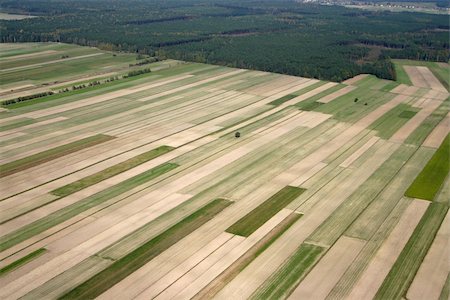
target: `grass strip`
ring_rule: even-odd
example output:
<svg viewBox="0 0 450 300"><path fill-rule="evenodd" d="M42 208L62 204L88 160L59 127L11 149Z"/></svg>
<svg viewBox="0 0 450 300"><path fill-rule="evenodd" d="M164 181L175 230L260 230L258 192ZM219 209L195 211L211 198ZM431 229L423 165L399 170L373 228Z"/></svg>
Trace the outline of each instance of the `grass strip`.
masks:
<svg viewBox="0 0 450 300"><path fill-rule="evenodd" d="M1 237L0 240L0 251L3 251L27 239L69 219L91 208L101 204L134 188L163 174L179 166L177 164L169 163L165 163L133 177L121 182L118 184L90 196L84 199L48 215L15 231Z"/></svg>
<svg viewBox="0 0 450 300"><path fill-rule="evenodd" d="M17 260L11 263L0 269L0 276L2 276L11 271L18 268L32 260L37 257L43 254L47 250L44 248L40 248Z"/></svg>
<svg viewBox="0 0 450 300"><path fill-rule="evenodd" d="M400 299L406 296L406 293L432 243L439 228L446 215L448 208L444 203L432 203L428 208L424 215L415 229L412 235L403 249L386 278L384 280L374 299Z"/></svg>
<svg viewBox="0 0 450 300"><path fill-rule="evenodd" d="M32 124L36 122L34 119L22 119L21 121L12 123L10 124L0 126L0 131L5 131L18 128L24 126Z"/></svg>
<svg viewBox="0 0 450 300"><path fill-rule="evenodd" d="M378 131L378 136L384 139L388 139L400 129L403 125L407 123L409 119L413 117L417 113L418 109L414 108L407 104L401 103L393 108L369 126L370 129L374 129Z"/></svg>
<svg viewBox="0 0 450 300"><path fill-rule="evenodd" d="M191 233L210 220L233 202L223 199L216 199L195 212L176 224L122 258L116 261L107 268L89 279L59 298L60 299L93 299L138 269L158 255Z"/></svg>
<svg viewBox="0 0 450 300"><path fill-rule="evenodd" d="M284 299L288 297L299 283L325 252L325 248L310 244L303 243L289 259L274 273L260 286L250 298L253 299Z"/></svg>
<svg viewBox="0 0 450 300"><path fill-rule="evenodd" d="M450 271L447 277L445 284L443 288L442 289L441 293L439 297L439 300L446 300L450 299Z"/></svg>
<svg viewBox="0 0 450 300"><path fill-rule="evenodd" d="M286 186L279 191L235 223L229 227L226 231L230 233L242 236L247 237L255 231L262 225L271 218L283 208L303 193L305 189L290 186Z"/></svg>
<svg viewBox="0 0 450 300"><path fill-rule="evenodd" d="M5 177L30 168L44 163L64 156L95 145L114 139L116 137L101 134L97 134L80 140L44 151L27 157L4 164L0 166L0 178Z"/></svg>
<svg viewBox="0 0 450 300"><path fill-rule="evenodd" d="M405 193L405 196L413 198L418 198L432 201L440 189L445 179L449 172L450 167L449 163L450 147L450 134L448 134L440 146L410 186Z"/></svg>
<svg viewBox="0 0 450 300"><path fill-rule="evenodd" d="M404 143L420 146L423 142L437 125L443 120L447 114L450 108L450 102L448 97L446 101L445 101L424 120L407 138Z"/></svg>
<svg viewBox="0 0 450 300"><path fill-rule="evenodd" d="M280 223L262 239L244 254L228 268L197 294L193 299L211 299L226 285L230 282L243 270L262 253L299 219L304 215L297 213L292 213Z"/></svg>
<svg viewBox="0 0 450 300"><path fill-rule="evenodd" d="M283 103L288 101L296 97L297 97L297 95L289 94L285 96L284 96L273 101L267 104L277 106L283 104Z"/></svg>
<svg viewBox="0 0 450 300"><path fill-rule="evenodd" d="M396 74L396 80L397 82L409 85L412 85L412 83L402 64L398 62L394 62L394 67Z"/></svg>
<svg viewBox="0 0 450 300"><path fill-rule="evenodd" d="M141 164L151 160L170 151L175 148L168 146L161 146L147 152L134 157L115 165L91 175L51 191L52 194L60 197L64 197L74 193L109 178L133 168Z"/></svg>

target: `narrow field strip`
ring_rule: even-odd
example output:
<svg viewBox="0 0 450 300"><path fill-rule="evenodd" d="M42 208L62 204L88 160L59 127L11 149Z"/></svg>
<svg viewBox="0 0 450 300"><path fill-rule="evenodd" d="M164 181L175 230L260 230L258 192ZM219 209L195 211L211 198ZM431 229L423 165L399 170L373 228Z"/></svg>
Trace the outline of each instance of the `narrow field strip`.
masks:
<svg viewBox="0 0 450 300"><path fill-rule="evenodd" d="M363 240L342 236L324 256L298 286L291 295L289 299L325 299L326 297L363 248L366 242Z"/></svg>
<svg viewBox="0 0 450 300"><path fill-rule="evenodd" d="M165 163L145 172L123 181L116 185L95 194L46 216L15 231L0 238L0 251L3 251L29 238L63 222L85 211L119 195L155 178L178 167L178 164Z"/></svg>
<svg viewBox="0 0 450 300"><path fill-rule="evenodd" d="M63 63L68 61L82 59L91 57L96 56L103 55L106 53L92 53L94 54L89 54L62 59L58 59L53 61L42 62L34 64L10 68L1 70L2 73L7 73L14 72L14 71L26 69L39 67L45 65L59 63Z"/></svg>
<svg viewBox="0 0 450 300"><path fill-rule="evenodd" d="M374 299L398 299L406 296L406 293L433 241L446 215L448 209L447 205L440 203L431 203L405 246L399 256L377 293Z"/></svg>
<svg viewBox="0 0 450 300"><path fill-rule="evenodd" d="M151 160L157 157L169 152L175 148L168 146L161 146L157 148L144 153L129 159L121 163L115 165L91 175L79 180L66 185L55 190L51 191L51 194L61 197L67 196L81 190L97 183L133 168L143 163Z"/></svg>
<svg viewBox="0 0 450 300"><path fill-rule="evenodd" d="M45 248L41 248L37 250L36 250L21 258L5 266L0 269L0 276L2 276L9 272L10 272L24 265L35 258L41 255L47 251Z"/></svg>
<svg viewBox="0 0 450 300"><path fill-rule="evenodd" d="M110 266L59 298L60 299L91 299L96 297L135 271L161 253L213 218L233 202L223 199L216 199L211 202L154 238L136 249L124 257L116 261Z"/></svg>
<svg viewBox="0 0 450 300"><path fill-rule="evenodd" d="M293 213L279 224L262 239L244 254L198 293L193 299L211 299L227 284L232 280L247 266L263 252L299 219L302 217L302 214L297 213Z"/></svg>
<svg viewBox="0 0 450 300"><path fill-rule="evenodd" d="M8 124L0 126L0 132L8 131L14 129L24 126L32 124L36 122L37 121L33 119L23 118L21 121L20 119L16 122L12 122Z"/></svg>
<svg viewBox="0 0 450 300"><path fill-rule="evenodd" d="M419 269L407 293L406 298L411 300L430 299L439 299L439 296L442 290L445 285L445 281L450 270L448 258L450 247L449 241L450 233L450 212L447 212L447 215L441 225L432 244Z"/></svg>
<svg viewBox="0 0 450 300"><path fill-rule="evenodd" d="M450 154L450 134L446 134L448 135L429 161L405 193L407 197L423 199L433 201L440 189L450 170L449 160Z"/></svg>
<svg viewBox="0 0 450 300"><path fill-rule="evenodd" d="M30 168L75 152L90 147L106 142L115 138L116 137L100 134L89 137L48 150L39 153L14 161L1 165L0 166L0 178L2 178Z"/></svg>
<svg viewBox="0 0 450 300"><path fill-rule="evenodd" d="M414 148L404 146L399 148L357 189L346 199L342 203L314 232L306 241L323 245L332 245L345 231L354 221L374 200L400 171L404 164L404 160L410 158L415 152Z"/></svg>
<svg viewBox="0 0 450 300"><path fill-rule="evenodd" d="M325 84L327 82L321 81L320 81L313 84L294 92L285 96L279 98L269 103L267 104L277 106L285 103L286 102L295 98L311 91Z"/></svg>
<svg viewBox="0 0 450 300"><path fill-rule="evenodd" d="M408 144L412 144L418 146L422 144L433 130L447 115L450 109L450 102L448 98L424 120L408 137L404 142Z"/></svg>
<svg viewBox="0 0 450 300"><path fill-rule="evenodd" d="M384 139L388 139L394 135L402 126L408 122L408 120L415 116L419 109L413 107L407 104L401 103L392 109L368 127L371 129L377 130L380 137Z"/></svg>
<svg viewBox="0 0 450 300"><path fill-rule="evenodd" d="M298 284L312 268L324 253L325 252L325 248L310 244L303 243L287 261L260 286L250 298L255 300L260 299L283 299L290 295Z"/></svg>
<svg viewBox="0 0 450 300"><path fill-rule="evenodd" d="M226 232L242 236L247 237L257 230L258 228L276 214L287 205L294 200L303 193L305 189L290 186L286 186L268 199L263 203L228 228Z"/></svg>
<svg viewBox="0 0 450 300"><path fill-rule="evenodd" d="M394 215L383 226L378 232L376 236L367 243L367 248L363 249L361 257L357 258L357 265L351 267L345 279L345 284L340 286L341 290L338 297L335 293L333 297L353 299L373 299L402 250L407 243L418 223L425 213L429 206L429 202L421 200L404 200L401 205L396 207Z"/></svg>

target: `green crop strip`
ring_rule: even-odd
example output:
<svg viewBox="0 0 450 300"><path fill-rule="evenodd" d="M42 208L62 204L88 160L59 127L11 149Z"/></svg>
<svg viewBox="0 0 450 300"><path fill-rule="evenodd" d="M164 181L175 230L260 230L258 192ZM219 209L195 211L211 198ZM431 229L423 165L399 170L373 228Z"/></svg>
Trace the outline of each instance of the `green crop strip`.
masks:
<svg viewBox="0 0 450 300"><path fill-rule="evenodd" d="M168 146L161 146L157 148L129 159L123 162L110 167L106 169L76 181L54 190L50 192L55 195L60 197L64 197L74 193L109 178L133 168L141 164L151 160L168 152L173 150L175 148Z"/></svg>
<svg viewBox="0 0 450 300"><path fill-rule="evenodd" d="M267 104L277 106L283 104L283 103L288 101L298 96L291 94L287 94L289 95L284 96L273 101Z"/></svg>
<svg viewBox="0 0 450 300"><path fill-rule="evenodd" d="M92 146L114 139L116 137L100 134L96 135L79 140L32 155L21 159L4 164L0 166L0 178L8 176L24 170L67 155Z"/></svg>
<svg viewBox="0 0 450 300"><path fill-rule="evenodd" d="M432 203L428 208L415 229L412 235L403 249L386 278L384 280L374 299L400 299L405 296L407 291L432 243L439 228L446 215L448 208L445 204L439 203Z"/></svg>
<svg viewBox="0 0 450 300"><path fill-rule="evenodd" d="M265 281L251 297L251 299L284 299L292 292L301 280L315 264L323 254L325 252L325 248L310 244L303 243L289 259L270 277Z"/></svg>
<svg viewBox="0 0 450 300"><path fill-rule="evenodd" d="M417 113L418 109L414 108L407 104L402 104L398 105L382 116L369 126L370 129L374 129L378 131L378 136L384 139L388 139L394 135L397 130L403 126L411 118Z"/></svg>
<svg viewBox="0 0 450 300"><path fill-rule="evenodd" d="M445 101L424 120L408 137L405 141L405 143L420 146L427 137L432 131L443 119L447 114L450 108L450 103L449 98Z"/></svg>
<svg viewBox="0 0 450 300"><path fill-rule="evenodd" d="M107 268L73 289L58 299L93 299L135 271L161 253L191 233L210 220L233 202L222 199L216 199L211 202L157 236L136 249L124 257L116 261Z"/></svg>
<svg viewBox="0 0 450 300"><path fill-rule="evenodd" d="M27 239L69 219L91 208L101 204L157 177L178 167L178 164L165 163L126 180L75 203L57 211L19 229L0 238L0 251L3 251Z"/></svg>
<svg viewBox="0 0 450 300"><path fill-rule="evenodd" d="M303 193L305 189L290 186L286 186L268 199L263 203L228 228L226 231L230 233L247 237L255 231L262 225L287 205L294 200Z"/></svg>
<svg viewBox="0 0 450 300"><path fill-rule="evenodd" d="M36 122L36 120L32 119L22 119L21 121L12 123L10 124L0 126L0 130L3 131L5 131L18 128L24 126L32 124Z"/></svg>
<svg viewBox="0 0 450 300"><path fill-rule="evenodd" d="M450 136L449 133L443 142L423 169L415 179L405 193L407 197L424 199L432 201L440 189L445 179L449 172L450 166L449 167L450 144Z"/></svg>
<svg viewBox="0 0 450 300"><path fill-rule="evenodd" d="M46 252L46 249L42 248L39 249L11 263L0 269L0 276L2 276L11 271L18 268L23 265L27 263L33 259L41 255L45 252Z"/></svg>

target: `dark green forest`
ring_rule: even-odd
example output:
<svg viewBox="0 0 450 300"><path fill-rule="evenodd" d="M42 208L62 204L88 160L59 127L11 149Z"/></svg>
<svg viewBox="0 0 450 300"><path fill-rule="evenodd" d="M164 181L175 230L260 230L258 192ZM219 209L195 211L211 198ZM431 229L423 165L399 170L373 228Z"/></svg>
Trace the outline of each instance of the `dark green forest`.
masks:
<svg viewBox="0 0 450 300"><path fill-rule="evenodd" d="M33 14L40 17L16 21L0 21L1 42L64 42L98 47L102 49L142 53L154 56L268 71L335 81L340 81L361 73L371 73L381 78L395 79L395 73L390 58L399 58L436 61L449 61L449 21L446 15L365 11L337 6L305 4L286 0L230 1L200 0L89 0L74 1L70 0L0 0L0 10L5 12Z"/></svg>

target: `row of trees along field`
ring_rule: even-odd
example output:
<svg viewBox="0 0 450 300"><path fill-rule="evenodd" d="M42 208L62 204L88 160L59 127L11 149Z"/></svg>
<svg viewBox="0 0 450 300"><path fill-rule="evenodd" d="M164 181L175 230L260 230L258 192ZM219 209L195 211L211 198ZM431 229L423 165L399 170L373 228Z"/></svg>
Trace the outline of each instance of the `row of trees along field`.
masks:
<svg viewBox="0 0 450 300"><path fill-rule="evenodd" d="M376 12L351 9L339 6L325 6L298 3L290 0L231 0L226 2L211 0L174 0L170 1L156 0L104 0L78 1L60 0L22 1L0 0L2 10L34 14L42 17L15 21L1 21L1 42L64 42L98 47L108 50L126 51L192 61L227 65L337 81L344 80L360 73L372 73L381 78L394 79L395 73L389 59L394 58L403 58L438 61L447 61L450 55L448 37L449 32L448 15L409 13Z"/></svg>

